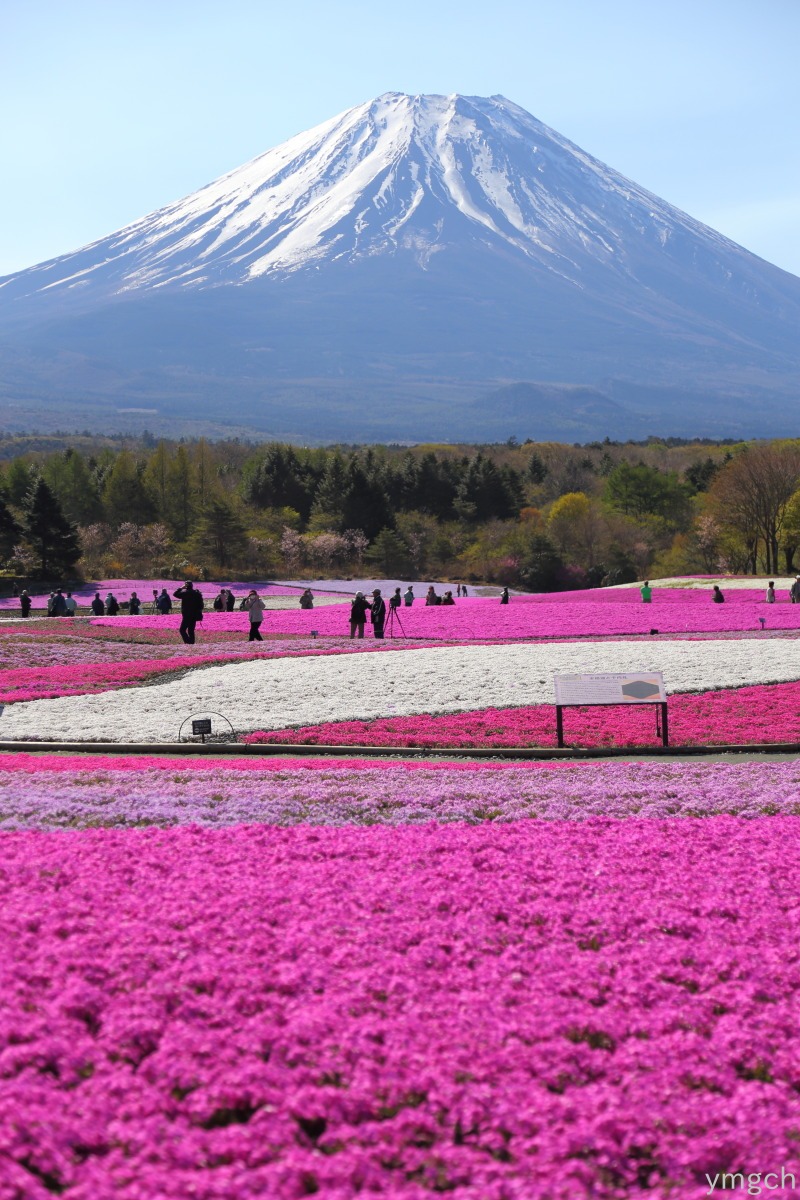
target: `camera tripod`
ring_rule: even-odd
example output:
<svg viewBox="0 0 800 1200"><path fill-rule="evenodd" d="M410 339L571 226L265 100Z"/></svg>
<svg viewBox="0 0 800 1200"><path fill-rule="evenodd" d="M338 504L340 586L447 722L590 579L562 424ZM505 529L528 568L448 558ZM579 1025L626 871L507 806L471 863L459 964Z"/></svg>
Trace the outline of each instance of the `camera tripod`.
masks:
<svg viewBox="0 0 800 1200"><path fill-rule="evenodd" d="M405 631L396 606L389 605L388 608L387 622L386 626L390 638L395 638L394 628L395 622L399 628L400 633L404 638L408 638Z"/></svg>

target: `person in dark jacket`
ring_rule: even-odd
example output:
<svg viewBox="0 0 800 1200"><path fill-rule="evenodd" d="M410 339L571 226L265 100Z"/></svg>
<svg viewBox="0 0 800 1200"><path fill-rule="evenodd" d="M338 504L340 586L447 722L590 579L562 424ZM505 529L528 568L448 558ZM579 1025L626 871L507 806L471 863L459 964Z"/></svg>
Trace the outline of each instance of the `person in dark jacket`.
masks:
<svg viewBox="0 0 800 1200"><path fill-rule="evenodd" d="M713 588L712 599L714 603L724 603L725 599L723 594L721 590L718 585L714 585Z"/></svg>
<svg viewBox="0 0 800 1200"><path fill-rule="evenodd" d="M195 589L191 581L186 581L184 585L172 594L181 601L181 614L182 618L179 631L185 644L195 644L195 630L197 622L202 620L203 612L203 599L199 590Z"/></svg>
<svg viewBox="0 0 800 1200"><path fill-rule="evenodd" d="M98 591L96 592L91 604L91 608L94 615L99 616L103 615L105 611L104 603Z"/></svg>
<svg viewBox="0 0 800 1200"><path fill-rule="evenodd" d="M452 594L452 590L446 590L442 602L443 605L450 606L455 605L455 601Z"/></svg>
<svg viewBox="0 0 800 1200"><path fill-rule="evenodd" d="M502 589L500 600L500 603L504 605L509 604L509 590L507 586Z"/></svg>
<svg viewBox="0 0 800 1200"><path fill-rule="evenodd" d="M52 616L61 617L66 615L67 608L61 587L56 591L52 599Z"/></svg>
<svg viewBox="0 0 800 1200"><path fill-rule="evenodd" d="M373 628L373 634L376 639L384 639L384 628L386 617L386 605L381 595L380 589L374 589L373 594L373 600L369 606L371 611L370 617Z"/></svg>
<svg viewBox="0 0 800 1200"><path fill-rule="evenodd" d="M401 588L397 586L389 602L391 608L395 609L399 609L402 603Z"/></svg>
<svg viewBox="0 0 800 1200"><path fill-rule="evenodd" d="M366 619L366 615L371 606L364 596L363 592L358 591L354 599L351 603L350 618L350 638L353 639L356 635L356 630L358 638L363 638Z"/></svg>
<svg viewBox="0 0 800 1200"><path fill-rule="evenodd" d="M226 605L225 611L230 612L234 611L235 605L235 598L232 591L227 588Z"/></svg>
<svg viewBox="0 0 800 1200"><path fill-rule="evenodd" d="M226 611L227 597L227 592L223 588L218 595L214 598L213 607L214 611L219 612Z"/></svg>
<svg viewBox="0 0 800 1200"><path fill-rule="evenodd" d="M140 614L141 604L138 594L134 591L131 595L129 602L129 613L133 616L137 616Z"/></svg>
<svg viewBox="0 0 800 1200"><path fill-rule="evenodd" d="M113 593L109 593L106 599L105 609L107 615L112 616L118 615L120 610L120 605Z"/></svg>
<svg viewBox="0 0 800 1200"><path fill-rule="evenodd" d="M161 593L157 595L156 604L157 610L161 616L171 613L172 607L171 599L165 588L162 589Z"/></svg>
<svg viewBox="0 0 800 1200"><path fill-rule="evenodd" d="M30 613L32 602L30 597L26 589L23 589L20 596L20 600L21 616L24 618L28 618Z"/></svg>

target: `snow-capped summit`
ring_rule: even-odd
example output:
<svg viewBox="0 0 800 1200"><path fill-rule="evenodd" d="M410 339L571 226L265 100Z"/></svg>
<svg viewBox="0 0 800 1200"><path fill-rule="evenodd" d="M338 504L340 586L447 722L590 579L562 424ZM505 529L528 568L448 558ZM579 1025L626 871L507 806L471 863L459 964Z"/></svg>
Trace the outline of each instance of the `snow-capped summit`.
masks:
<svg viewBox="0 0 800 1200"><path fill-rule="evenodd" d="M586 436L660 432L787 432L800 377L800 282L629 181L503 97L414 96L391 92L341 113L181 199L86 247L0 280L0 394L21 407L57 398L93 404L155 405L169 422L184 406L201 413L222 395L238 404L238 425L304 437L449 437L456 421L462 436ZM740 418L731 399L748 402ZM371 399L367 425L362 402Z"/></svg>
<svg viewBox="0 0 800 1200"><path fill-rule="evenodd" d="M234 283L378 255L408 253L424 270L432 256L469 240L502 247L555 273L579 280L584 257L623 268L628 251L624 239L632 226L641 238L661 250L677 233L710 236L721 247L733 245L598 162L501 95L489 98L387 93L295 137L188 196L77 252L16 277L32 288L76 288L96 282L122 290L180 285L209 286Z"/></svg>

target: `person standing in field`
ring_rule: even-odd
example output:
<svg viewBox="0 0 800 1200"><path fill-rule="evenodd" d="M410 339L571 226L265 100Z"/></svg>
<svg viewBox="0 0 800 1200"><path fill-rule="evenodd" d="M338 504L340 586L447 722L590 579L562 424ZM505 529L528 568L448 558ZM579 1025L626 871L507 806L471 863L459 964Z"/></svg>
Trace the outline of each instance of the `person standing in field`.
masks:
<svg viewBox="0 0 800 1200"><path fill-rule="evenodd" d="M26 589L23 589L20 596L20 606L22 618L28 618L30 614L32 602L30 597Z"/></svg>
<svg viewBox="0 0 800 1200"><path fill-rule="evenodd" d="M105 608L106 614L110 616L118 615L120 608L119 603L113 593L109 592L106 599Z"/></svg>
<svg viewBox="0 0 800 1200"><path fill-rule="evenodd" d="M776 601L776 597L774 581L770 581L767 588L765 598L766 604L774 604Z"/></svg>
<svg viewBox="0 0 800 1200"><path fill-rule="evenodd" d="M366 599L363 592L358 591L354 599L351 603L350 618L350 637L351 641L357 635L358 639L363 639L367 612L370 608L370 604Z"/></svg>
<svg viewBox="0 0 800 1200"><path fill-rule="evenodd" d="M502 590L500 600L501 605L505 605L509 604L509 590L506 585Z"/></svg>
<svg viewBox="0 0 800 1200"><path fill-rule="evenodd" d="M308 610L313 609L313 604L314 598L310 588L306 588L301 596L299 601L301 609Z"/></svg>
<svg viewBox="0 0 800 1200"><path fill-rule="evenodd" d="M162 588L161 593L157 596L156 603L157 610L161 616L171 613L172 607L171 599L167 592L166 588Z"/></svg>
<svg viewBox="0 0 800 1200"><path fill-rule="evenodd" d="M797 575L790 589L790 599L792 603L800 603L800 575Z"/></svg>
<svg viewBox="0 0 800 1200"><path fill-rule="evenodd" d="M406 592L404 594L404 602L406 607L410 607L413 606L414 600L415 598L413 590L413 585L408 585Z"/></svg>
<svg viewBox="0 0 800 1200"><path fill-rule="evenodd" d="M261 626L265 609L265 604L254 589L249 592L247 610L249 618L250 629L248 641L263 641L260 631Z"/></svg>
<svg viewBox="0 0 800 1200"><path fill-rule="evenodd" d="M74 617L77 610L77 603L74 598L71 591L68 591L64 601L66 610L65 612L65 616L70 617Z"/></svg>
<svg viewBox="0 0 800 1200"><path fill-rule="evenodd" d="M174 596L181 600L181 623L179 629L182 639L187 644L195 644L195 634L196 624L203 619L203 601L201 593L194 587L192 581L186 581L183 586L174 592Z"/></svg>
<svg viewBox="0 0 800 1200"><path fill-rule="evenodd" d="M105 611L105 608L99 592L96 592L91 604L91 609L94 615L99 616L103 615Z"/></svg>
<svg viewBox="0 0 800 1200"><path fill-rule="evenodd" d="M129 602L129 613L133 616L137 616L140 614L141 602L135 590L131 595Z"/></svg>
<svg viewBox="0 0 800 1200"><path fill-rule="evenodd" d="M374 589L373 594L373 600L369 606L371 610L371 623L373 627L373 634L376 639L384 639L384 628L386 617L386 605L381 595L380 589Z"/></svg>
<svg viewBox="0 0 800 1200"><path fill-rule="evenodd" d="M641 597L643 603L648 604L652 602L652 589L648 580L644 582L640 589Z"/></svg>

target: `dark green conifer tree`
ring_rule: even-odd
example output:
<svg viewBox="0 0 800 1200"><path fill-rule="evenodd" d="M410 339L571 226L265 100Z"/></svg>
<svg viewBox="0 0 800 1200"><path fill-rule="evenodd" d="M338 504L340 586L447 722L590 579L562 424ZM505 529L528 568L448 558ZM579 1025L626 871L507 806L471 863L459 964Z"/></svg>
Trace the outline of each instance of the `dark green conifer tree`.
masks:
<svg viewBox="0 0 800 1200"><path fill-rule="evenodd" d="M67 520L56 498L44 479L38 478L23 501L23 537L38 559L37 574L42 578L54 578L70 574L81 554L76 528Z"/></svg>

